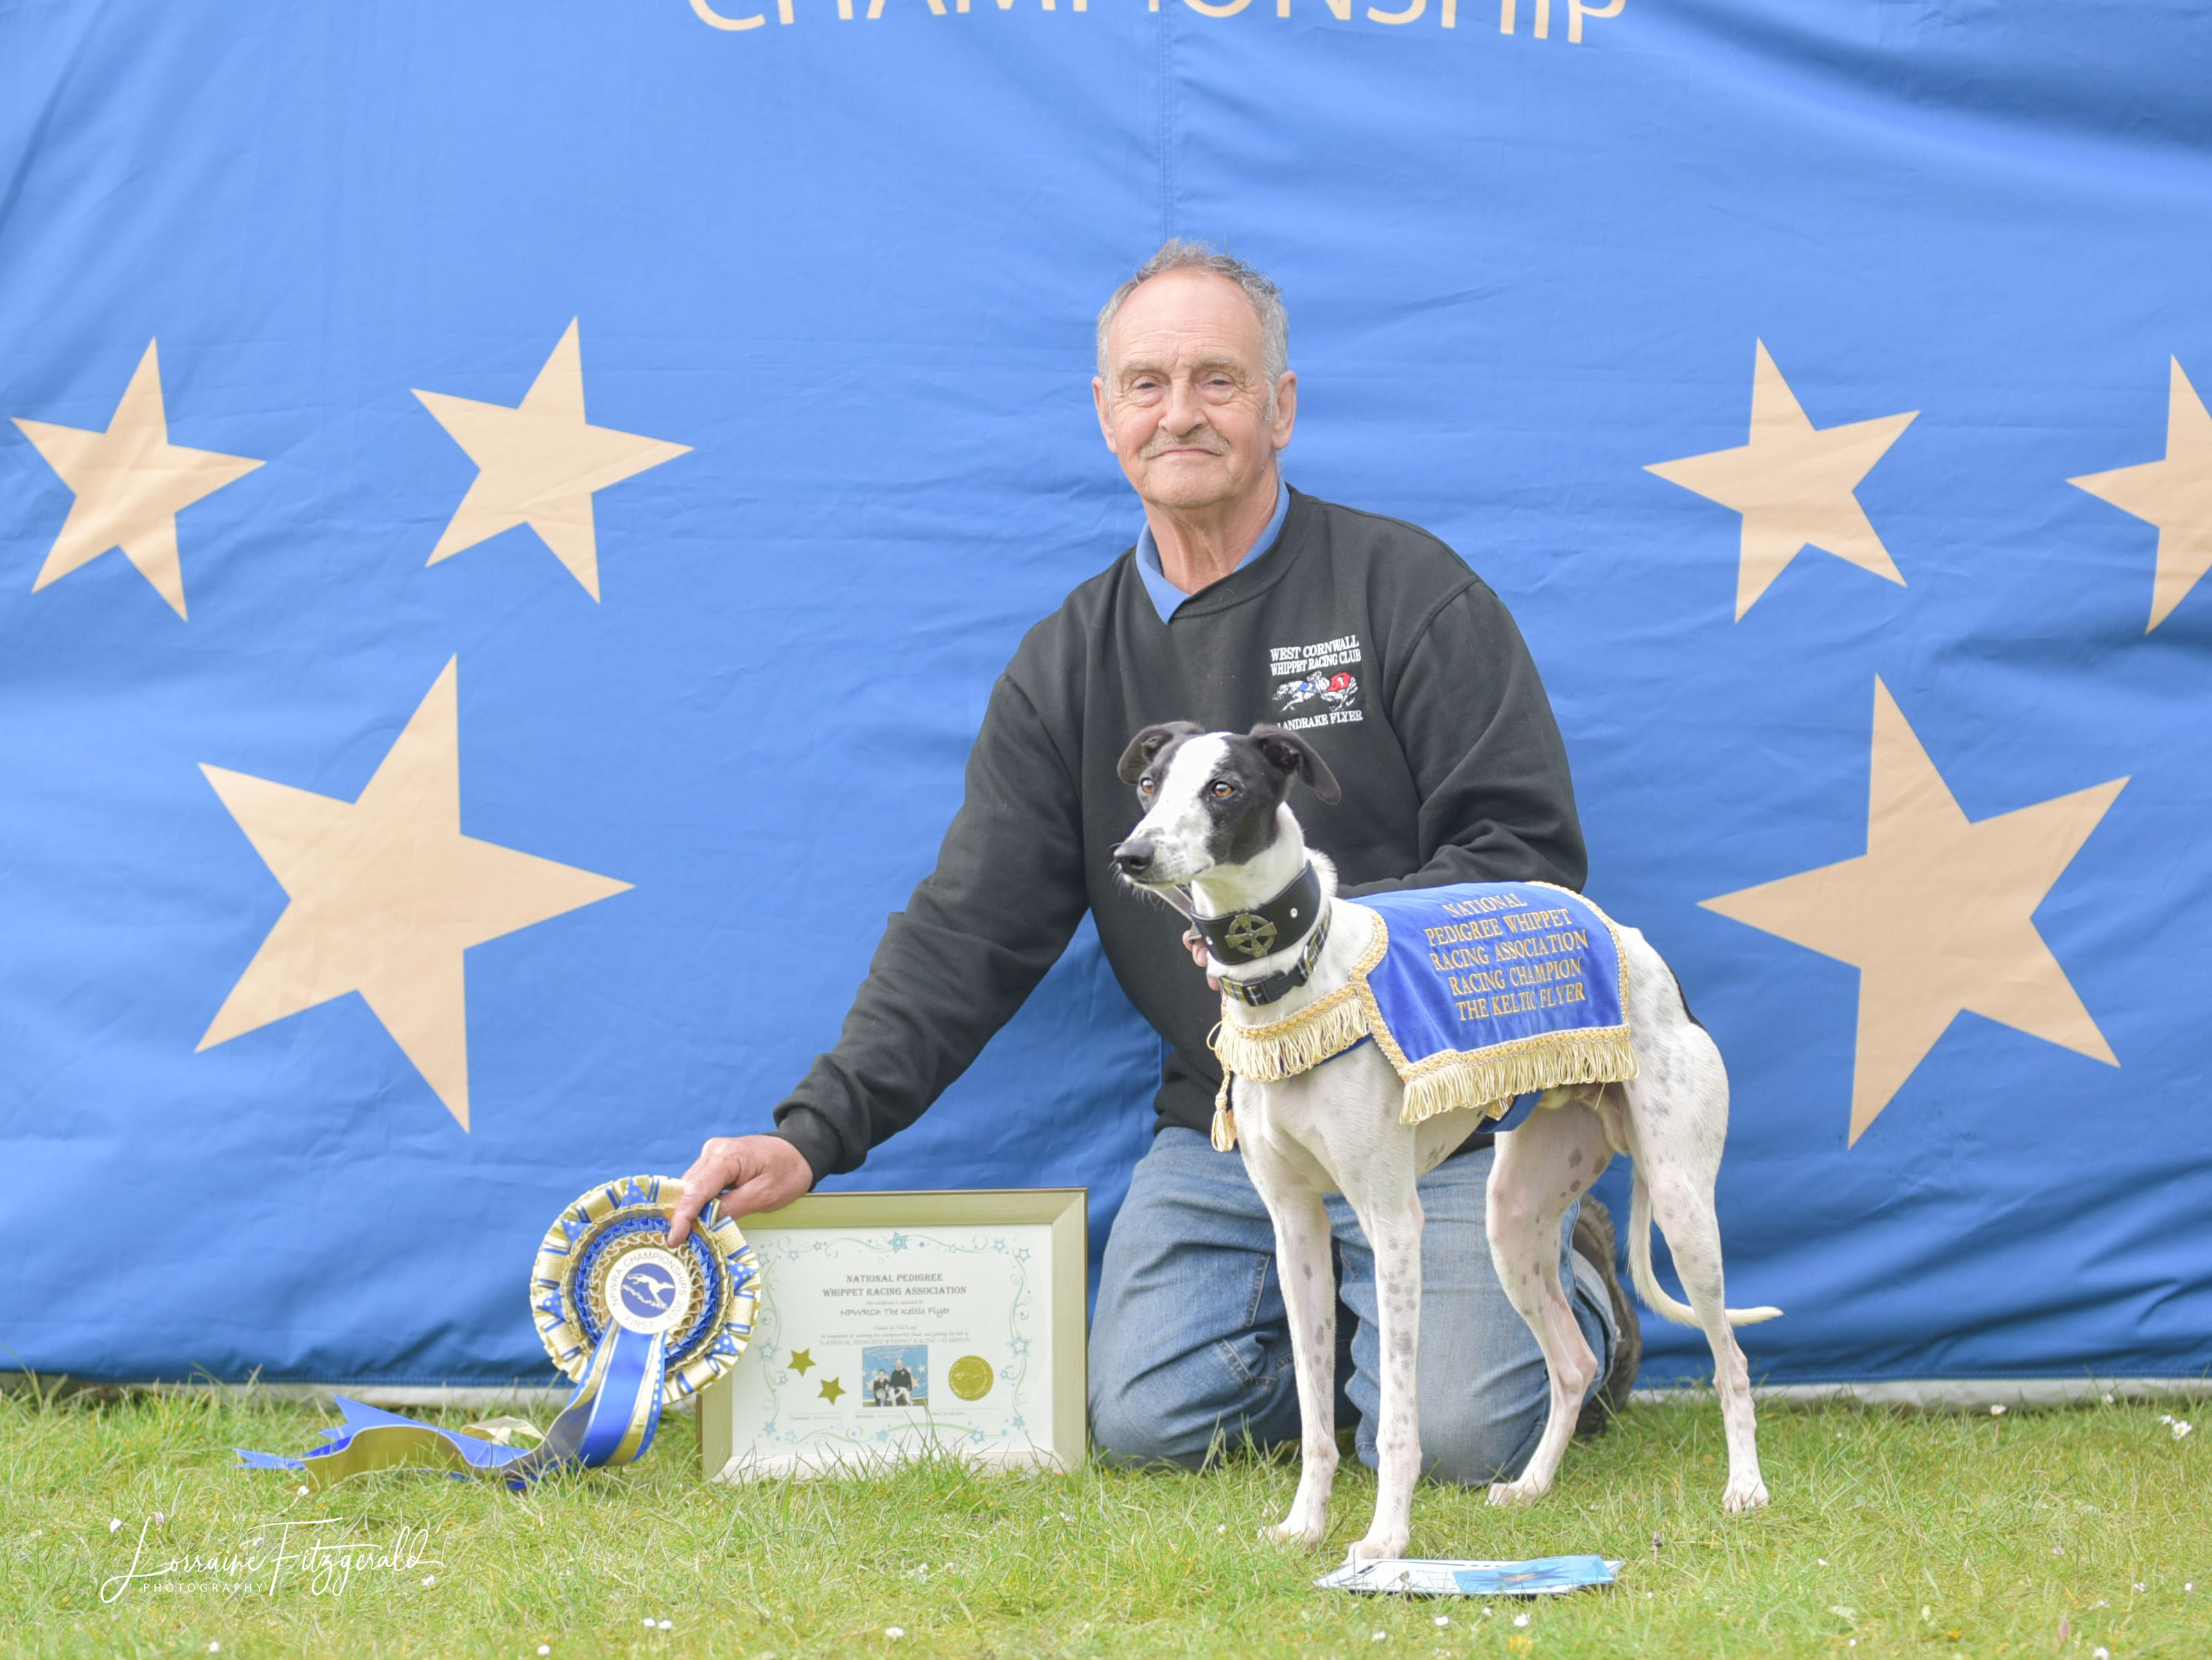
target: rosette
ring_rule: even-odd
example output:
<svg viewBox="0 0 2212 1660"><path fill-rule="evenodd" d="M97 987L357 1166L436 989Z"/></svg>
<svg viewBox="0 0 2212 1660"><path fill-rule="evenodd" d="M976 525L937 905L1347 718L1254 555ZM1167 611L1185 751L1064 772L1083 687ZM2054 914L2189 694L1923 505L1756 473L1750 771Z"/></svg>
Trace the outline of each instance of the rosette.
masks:
<svg viewBox="0 0 2212 1660"><path fill-rule="evenodd" d="M660 1401L670 1405L686 1400L730 1368L749 1342L757 1297L757 1271L753 1253L734 1221L701 1216L683 1246L670 1248L665 1230L682 1184L671 1177L639 1176L594 1188L563 1210L541 1244L531 1281L532 1309L540 1337L555 1365L580 1385L586 1380L598 1353L617 1331L662 1337Z"/></svg>
<svg viewBox="0 0 2212 1660"><path fill-rule="evenodd" d="M682 1184L672 1177L635 1176L596 1187L564 1209L540 1245L530 1287L533 1319L550 1356L577 1389L537 1446L511 1445L510 1421L452 1431L338 1397L344 1422L301 1459L239 1450L246 1467L301 1469L317 1487L374 1469L426 1464L523 1486L557 1469L630 1463L649 1448L664 1406L690 1398L732 1366L750 1340L759 1281L755 1257L734 1221L701 1217L682 1246L670 1246L665 1227Z"/></svg>

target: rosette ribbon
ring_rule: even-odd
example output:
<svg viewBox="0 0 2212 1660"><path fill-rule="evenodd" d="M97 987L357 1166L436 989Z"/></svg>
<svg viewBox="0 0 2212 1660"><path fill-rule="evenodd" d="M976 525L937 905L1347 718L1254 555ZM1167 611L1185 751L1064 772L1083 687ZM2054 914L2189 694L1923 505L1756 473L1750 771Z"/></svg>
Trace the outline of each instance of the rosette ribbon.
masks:
<svg viewBox="0 0 2212 1660"><path fill-rule="evenodd" d="M560 1469L602 1467L635 1461L650 1447L664 1407L688 1398L729 1368L746 1347L757 1296L757 1269L750 1249L732 1221L702 1218L681 1248L668 1245L665 1223L682 1184L672 1178L633 1177L588 1192L563 1211L541 1246L532 1284L532 1312L550 1356L577 1384L573 1396L536 1445L514 1445L514 1434L536 1432L520 1421L502 1418L453 1431L341 1396L335 1398L343 1420L298 1458L238 1449L242 1468L299 1470L317 1488L371 1470L399 1467L440 1467L458 1476L497 1479L518 1489Z"/></svg>

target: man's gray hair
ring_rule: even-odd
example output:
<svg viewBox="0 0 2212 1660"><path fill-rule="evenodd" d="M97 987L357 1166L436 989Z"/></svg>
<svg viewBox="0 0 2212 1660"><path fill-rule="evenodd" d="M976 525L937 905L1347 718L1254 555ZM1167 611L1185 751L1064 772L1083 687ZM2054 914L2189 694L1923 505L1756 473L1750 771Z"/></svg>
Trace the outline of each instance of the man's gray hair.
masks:
<svg viewBox="0 0 2212 1660"><path fill-rule="evenodd" d="M1111 324L1130 294L1145 282L1174 270L1201 270L1237 282L1254 307L1261 325L1268 397L1271 409L1276 384L1288 367L1288 318L1279 289L1272 280L1241 260L1196 241L1172 238L1112 294L1098 315L1096 335L1097 373L1103 380L1108 374L1108 336Z"/></svg>

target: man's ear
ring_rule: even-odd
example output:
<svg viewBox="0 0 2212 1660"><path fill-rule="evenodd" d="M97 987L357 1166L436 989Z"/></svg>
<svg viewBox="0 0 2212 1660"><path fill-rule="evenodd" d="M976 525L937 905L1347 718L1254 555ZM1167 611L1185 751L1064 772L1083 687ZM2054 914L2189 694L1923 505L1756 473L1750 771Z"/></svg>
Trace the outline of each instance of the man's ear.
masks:
<svg viewBox="0 0 2212 1660"><path fill-rule="evenodd" d="M1285 776L1294 774L1304 780L1323 804L1335 805L1341 798L1340 787L1325 762L1302 736L1280 726L1265 724L1254 725L1249 735L1257 744L1268 763Z"/></svg>
<svg viewBox="0 0 2212 1660"><path fill-rule="evenodd" d="M1134 736L1118 762L1117 773L1123 783L1133 785L1166 744L1175 738L1199 734L1204 730L1195 723L1185 719L1147 726Z"/></svg>

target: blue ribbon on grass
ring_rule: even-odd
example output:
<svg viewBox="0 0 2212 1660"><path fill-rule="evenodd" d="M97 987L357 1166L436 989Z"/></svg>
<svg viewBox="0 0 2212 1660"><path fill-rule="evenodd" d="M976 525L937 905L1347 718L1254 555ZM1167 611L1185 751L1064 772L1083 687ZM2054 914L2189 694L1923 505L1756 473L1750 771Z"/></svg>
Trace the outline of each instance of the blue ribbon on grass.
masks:
<svg viewBox="0 0 2212 1660"><path fill-rule="evenodd" d="M641 1333L611 1323L575 1391L537 1446L509 1446L466 1428L453 1431L345 1397L335 1397L343 1419L300 1458L237 1448L241 1468L299 1471L317 1488L374 1469L409 1467L441 1468L457 1477L499 1480L518 1490L561 1469L601 1467L634 1462L649 1448L659 1421L665 1360L665 1333Z"/></svg>

